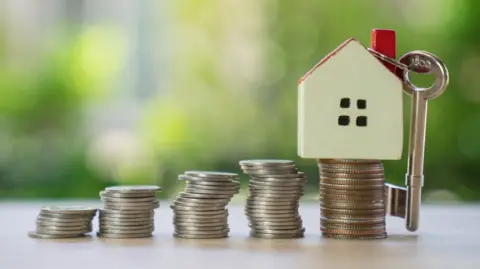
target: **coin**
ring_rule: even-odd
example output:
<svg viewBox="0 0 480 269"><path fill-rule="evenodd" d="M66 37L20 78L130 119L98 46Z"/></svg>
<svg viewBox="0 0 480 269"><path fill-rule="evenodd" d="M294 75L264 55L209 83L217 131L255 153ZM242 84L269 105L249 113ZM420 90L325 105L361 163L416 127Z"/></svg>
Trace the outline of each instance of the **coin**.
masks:
<svg viewBox="0 0 480 269"><path fill-rule="evenodd" d="M97 236L99 237L117 239L124 239L143 238L152 237L152 236L151 232L147 232L142 234L141 233L135 234L125 234L107 233L103 233L97 232Z"/></svg>
<svg viewBox="0 0 480 269"><path fill-rule="evenodd" d="M49 214L59 214L63 215L65 214L72 215L81 214L88 215L95 214L97 210L98 209L93 207L77 206L45 206L41 208L41 212Z"/></svg>
<svg viewBox="0 0 480 269"><path fill-rule="evenodd" d="M173 233L174 237L178 238L189 239L213 239L224 238L228 237L228 232L224 232L226 233L211 233L204 235L198 235L183 233Z"/></svg>
<svg viewBox="0 0 480 269"><path fill-rule="evenodd" d="M127 185L123 186L116 186L104 188L107 193L111 192L122 193L145 193L145 192L149 193L153 192L153 193L161 190L161 187L157 186L149 185Z"/></svg>
<svg viewBox="0 0 480 269"><path fill-rule="evenodd" d="M44 234L38 233L35 231L30 231L29 233L28 231L28 236L32 238L39 239L60 239L77 238L84 237L84 235L66 235Z"/></svg>
<svg viewBox="0 0 480 269"><path fill-rule="evenodd" d="M36 230L28 233L30 237L40 239L76 238L92 231L92 227L91 223L94 216L96 215L97 209L93 207L77 206L43 206L40 210L35 222L36 226Z"/></svg>
<svg viewBox="0 0 480 269"><path fill-rule="evenodd" d="M214 188L232 187L230 188L240 187L240 182L236 181L200 181L202 180L191 181L187 179L184 179L188 182L185 184L190 185L192 185L202 187L216 187Z"/></svg>
<svg viewBox="0 0 480 269"><path fill-rule="evenodd" d="M292 234L267 234L251 231L250 234L253 237L265 239L291 239L302 238L304 237L304 233Z"/></svg>
<svg viewBox="0 0 480 269"><path fill-rule="evenodd" d="M387 238L387 233L381 233L374 235L352 235L336 234L322 233L322 236L327 238L338 239L357 240L366 240L383 239Z"/></svg>
<svg viewBox="0 0 480 269"><path fill-rule="evenodd" d="M205 171L188 171L178 177L178 179L187 181L184 191L180 192L170 207L173 209L174 237L196 239L226 237L228 234L228 211L226 207L234 195L239 192L240 183L234 180L239 178L238 174L225 172Z"/></svg>
<svg viewBox="0 0 480 269"><path fill-rule="evenodd" d="M104 205L104 209L100 209L99 226L97 235L101 237L118 239L127 238L137 238L150 237L154 229L154 210L160 206L155 194L162 189L158 186L140 185L128 185L122 186L107 187L104 191L99 193Z"/></svg>
<svg viewBox="0 0 480 269"><path fill-rule="evenodd" d="M341 239L380 239L386 237L385 225L384 176L384 168L380 161L374 160L319 160L320 180L320 200L321 212L320 227L323 237Z"/></svg>
<svg viewBox="0 0 480 269"><path fill-rule="evenodd" d="M275 167L288 165L292 165L296 164L293 161L289 160L285 160L265 159L258 159L256 160L243 160L239 162L240 166L253 167Z"/></svg>

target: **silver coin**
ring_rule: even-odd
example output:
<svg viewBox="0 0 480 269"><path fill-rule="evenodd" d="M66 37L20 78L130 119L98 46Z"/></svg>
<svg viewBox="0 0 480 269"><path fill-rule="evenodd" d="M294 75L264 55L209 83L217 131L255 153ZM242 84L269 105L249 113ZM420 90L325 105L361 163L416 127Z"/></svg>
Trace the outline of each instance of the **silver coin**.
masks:
<svg viewBox="0 0 480 269"><path fill-rule="evenodd" d="M250 190L250 195L253 196L267 198L274 198L272 199L279 198L286 199L288 198L298 200L303 196L303 193L289 193L269 192L264 192L254 191Z"/></svg>
<svg viewBox="0 0 480 269"><path fill-rule="evenodd" d="M268 199L266 200L260 197L258 197L254 196L254 197L251 196L246 199L246 204L255 205L299 205L299 200L290 199L288 200L276 200Z"/></svg>
<svg viewBox="0 0 480 269"><path fill-rule="evenodd" d="M175 200L175 201L187 203L204 204L226 205L229 203L230 199L231 198L223 199L203 199L191 198L181 197L177 197Z"/></svg>
<svg viewBox="0 0 480 269"><path fill-rule="evenodd" d="M172 205L171 204L170 208L176 211L177 210L191 211L198 212L207 211L211 211L222 212L220 211L225 209L225 207L224 206L220 207L214 207L196 206L187 206L176 204Z"/></svg>
<svg viewBox="0 0 480 269"><path fill-rule="evenodd" d="M151 222L149 223L138 225L139 224L133 225L122 225L124 224L119 225L111 223L107 222L109 223L100 223L99 228L105 230L119 230L123 231L138 230L144 230L151 229L155 226Z"/></svg>
<svg viewBox="0 0 480 269"><path fill-rule="evenodd" d="M135 204L138 203L151 203L158 202L158 200L156 197L138 198L118 198L106 196L102 196L101 199L102 201L112 203L122 203L120 204L129 203Z"/></svg>
<svg viewBox="0 0 480 269"><path fill-rule="evenodd" d="M60 230L54 230L41 228L40 230L37 226L36 232L40 234L59 235L71 236L89 233L93 230L90 229L70 230L66 231Z"/></svg>
<svg viewBox="0 0 480 269"><path fill-rule="evenodd" d="M92 218L88 217L89 218L55 218L45 217L41 215L38 215L36 219L37 221L55 224L66 223L64 224L75 223L87 223L91 222Z"/></svg>
<svg viewBox="0 0 480 269"><path fill-rule="evenodd" d="M154 224L155 220L146 218L147 219L126 219L128 220L122 219L102 218L100 219L99 220L99 224L102 225L109 224L113 225L126 226L146 225L149 225Z"/></svg>
<svg viewBox="0 0 480 269"><path fill-rule="evenodd" d="M320 219L321 223L330 224L339 224L366 225L370 224L372 225L385 223L385 217L379 217L360 219L338 219L322 217Z"/></svg>
<svg viewBox="0 0 480 269"><path fill-rule="evenodd" d="M299 207L299 202L289 202L291 201L283 202L277 202L279 203L271 202L266 202L252 201L248 201L245 203L245 207L260 208L279 208L283 207L288 208L294 208L298 209Z"/></svg>
<svg viewBox="0 0 480 269"><path fill-rule="evenodd" d="M229 214L227 213L223 213L212 215L204 215L196 214L195 212L191 213L181 214L183 213L174 212L173 218L186 219L197 219L199 220L204 219L206 220L218 218L218 219L223 218L227 218Z"/></svg>
<svg viewBox="0 0 480 269"><path fill-rule="evenodd" d="M297 203L300 197L274 197L268 196L270 197L259 196L256 194L248 194L250 195L246 198L251 201L262 202L268 202L266 203L272 202Z"/></svg>
<svg viewBox="0 0 480 269"><path fill-rule="evenodd" d="M201 186L206 187L213 187L217 188L224 187L229 188L240 187L240 182L238 181L201 181L197 180L195 181L191 181L187 180L186 184L189 185Z"/></svg>
<svg viewBox="0 0 480 269"><path fill-rule="evenodd" d="M336 234L322 233L322 236L326 238L338 239L353 240L368 240L383 239L387 238L387 233L382 233L374 235L350 235Z"/></svg>
<svg viewBox="0 0 480 269"><path fill-rule="evenodd" d="M225 223L229 220L228 219L227 217L219 217L207 219L203 218L190 218L178 217L174 217L173 220L176 223L209 223L216 222L214 223L223 222Z"/></svg>
<svg viewBox="0 0 480 269"><path fill-rule="evenodd" d="M74 235L66 235L44 234L38 233L35 231L30 231L29 233L28 231L28 236L32 238L39 239L62 239L79 238L84 237L86 236L82 234Z"/></svg>
<svg viewBox="0 0 480 269"><path fill-rule="evenodd" d="M197 235L187 234L173 233L174 237L178 238L187 239L213 239L226 238L228 237L228 233L219 233L204 235Z"/></svg>
<svg viewBox="0 0 480 269"><path fill-rule="evenodd" d="M159 207L159 203L152 203L148 205L144 204L120 204L116 203L114 204L108 203L104 203L104 208L107 209L123 211L149 211L155 209Z"/></svg>
<svg viewBox="0 0 480 269"><path fill-rule="evenodd" d="M185 194L186 193L197 194L216 195L221 195L230 196L230 197L238 193L238 190L223 190L221 191L217 190L213 190L203 189L191 187L188 187L184 189Z"/></svg>
<svg viewBox="0 0 480 269"><path fill-rule="evenodd" d="M101 221L118 222L127 223L144 222L151 221L155 220L151 217L135 218L111 217L109 216L100 216L99 219Z"/></svg>
<svg viewBox="0 0 480 269"><path fill-rule="evenodd" d="M233 178L223 178L209 177L211 178L204 177L200 177L184 175L179 175L178 178L180 180L190 182L211 182L228 183L232 182L234 179L238 179L237 178L231 179Z"/></svg>
<svg viewBox="0 0 480 269"><path fill-rule="evenodd" d="M247 205L260 206L298 206L300 197L270 197L254 196L252 197L250 193L250 197L247 200L245 204ZM276 198L280 198L278 200L274 199Z"/></svg>
<svg viewBox="0 0 480 269"><path fill-rule="evenodd" d="M295 169L289 169L263 170L255 169L257 170L250 170L244 169L243 171L245 174L254 176L257 175L268 175L272 176L276 175L293 174L297 173L298 171Z"/></svg>
<svg viewBox="0 0 480 269"><path fill-rule="evenodd" d="M91 226L91 221L85 222L55 222L38 220L36 221L36 225L43 226L62 227L88 227L90 224Z"/></svg>
<svg viewBox="0 0 480 269"><path fill-rule="evenodd" d="M249 210L258 211L264 211L268 212L272 211L291 212L297 212L299 207L297 205L289 206L275 206L255 205L251 205L247 204L244 208Z"/></svg>
<svg viewBox="0 0 480 269"><path fill-rule="evenodd" d="M153 193L157 192L161 190L161 187L152 185L126 185L122 186L114 186L105 188L105 192L110 193L110 192L119 193Z"/></svg>
<svg viewBox="0 0 480 269"><path fill-rule="evenodd" d="M211 178L230 178L228 179L238 178L239 176L238 174L234 173L227 172L211 171L186 171L184 174L188 176L200 177Z"/></svg>
<svg viewBox="0 0 480 269"><path fill-rule="evenodd" d="M203 211L193 211L189 209L186 210L178 208L174 208L174 214L176 214L178 216L192 215L201 216L212 216L222 214L228 214L228 211L224 208L221 210Z"/></svg>
<svg viewBox="0 0 480 269"><path fill-rule="evenodd" d="M287 230L283 229L279 230L275 230L271 229L260 230L256 229L255 232L255 233L266 234L288 234L293 235L302 233L302 235L305 231L305 227L304 229L303 227L299 229Z"/></svg>
<svg viewBox="0 0 480 269"><path fill-rule="evenodd" d="M282 187L272 188L268 187L268 188L256 186L249 185L249 191L255 193L284 193L288 194L292 193L301 194L305 191L303 191L303 187L295 188Z"/></svg>
<svg viewBox="0 0 480 269"><path fill-rule="evenodd" d="M224 191L234 193L238 193L238 192L240 188L239 186L223 187L225 186L218 186L204 185L187 183L186 186L186 188L202 190L213 191L217 191L222 192Z"/></svg>
<svg viewBox="0 0 480 269"><path fill-rule="evenodd" d="M189 198L196 198L211 199L209 198L216 199L220 199L224 198L231 199L232 195L228 194L229 195L213 194L196 194L185 192L181 192L180 191L179 196Z"/></svg>
<svg viewBox="0 0 480 269"><path fill-rule="evenodd" d="M256 214L258 215L251 214L247 214L246 216L249 221L253 223L254 222L258 222L256 223L263 222L273 222L271 223L278 222L276 223L285 222L294 222L301 221L301 217L298 215L293 215L293 216L288 214L280 215L268 215Z"/></svg>
<svg viewBox="0 0 480 269"><path fill-rule="evenodd" d="M292 196L297 195L301 195L304 193L302 189L298 190L288 190L268 189L263 189L249 188L250 193L252 194L256 194L261 195L268 194L277 195L275 194L282 195L288 195Z"/></svg>
<svg viewBox="0 0 480 269"><path fill-rule="evenodd" d="M223 224L225 225L213 226L202 227L192 226L179 226L175 227L175 232L180 233L186 232L185 233L198 231L199 232L203 232L222 231L229 231L229 228L227 224Z"/></svg>
<svg viewBox="0 0 480 269"><path fill-rule="evenodd" d="M282 225L290 225L303 224L303 219L299 216L293 218L289 217L285 218L261 218L263 217L255 218L251 218L247 216L248 222L251 224L268 226L267 225L279 226Z"/></svg>
<svg viewBox="0 0 480 269"><path fill-rule="evenodd" d="M73 221L90 221L96 216L94 215L88 214L90 215L78 214L52 214L41 212L40 212L37 217L38 218L43 218L58 221L66 221L64 222Z"/></svg>
<svg viewBox="0 0 480 269"><path fill-rule="evenodd" d="M175 233L178 234L198 235L202 235L219 234L225 234L229 232L230 230L227 228L226 228L219 230L195 230L179 229L179 227L175 227Z"/></svg>
<svg viewBox="0 0 480 269"><path fill-rule="evenodd" d="M303 178L286 178L280 177L280 175L260 177L259 175L256 176L252 177L252 181L253 179L255 183L262 183L260 182L267 183L274 183L280 185L284 184L282 183L289 184L293 184L304 185L307 181L307 179L302 177Z"/></svg>
<svg viewBox="0 0 480 269"><path fill-rule="evenodd" d="M107 217L107 218L111 218L126 219L124 220L130 219L134 219L153 218L154 214L147 211L142 211L138 212L132 211L120 211L116 210L116 213L100 213L100 218Z"/></svg>
<svg viewBox="0 0 480 269"><path fill-rule="evenodd" d="M265 181L261 181L253 179L249 181L249 187L254 186L252 187L267 188L274 188L272 189L279 188L285 189L289 188L294 189L299 188L303 188L305 184L303 183L305 182L281 182L269 181L271 182Z"/></svg>
<svg viewBox="0 0 480 269"><path fill-rule="evenodd" d="M243 160L239 162L240 167L241 166L245 166L252 167L250 166L256 167L260 166L261 167L274 167L286 165L295 165L294 161L290 160L286 160L266 159L257 159L255 160Z"/></svg>
<svg viewBox="0 0 480 269"><path fill-rule="evenodd" d="M205 223L201 222L195 223L195 227L214 227L219 226L226 225L225 221L219 221L215 222L209 222ZM174 226L176 227L180 227L180 228L185 226L189 227L193 225L186 222L180 221L173 221Z"/></svg>
<svg viewBox="0 0 480 269"><path fill-rule="evenodd" d="M156 198L156 193L154 192L115 192L109 191L111 192L103 191L99 191L100 197L120 198L128 199L139 198Z"/></svg>
<svg viewBox="0 0 480 269"><path fill-rule="evenodd" d="M141 238L145 238L152 237L152 233L149 232L141 234L120 234L112 233L114 234L97 232L97 236L99 237L115 239L126 239Z"/></svg>
<svg viewBox="0 0 480 269"><path fill-rule="evenodd" d="M49 214L70 215L82 214L87 215L93 215L97 212L97 208L92 207L80 206L45 206L41 208L41 212Z"/></svg>
<svg viewBox="0 0 480 269"><path fill-rule="evenodd" d="M152 233L153 231L153 227L144 229L118 229L104 228L100 227L98 231L102 234L143 234Z"/></svg>
<svg viewBox="0 0 480 269"><path fill-rule="evenodd" d="M304 233L294 234L266 234L255 232L250 232L250 236L263 239L293 239L302 238L304 237Z"/></svg>
<svg viewBox="0 0 480 269"><path fill-rule="evenodd" d="M295 217L299 216L299 213L295 210L286 210L282 211L276 210L265 210L249 209L245 209L244 211L247 215L252 217L255 216L270 217L275 217L275 216L279 217L283 216L284 217Z"/></svg>
<svg viewBox="0 0 480 269"><path fill-rule="evenodd" d="M266 174L260 174L252 176L252 179L259 180L268 179L268 178L272 179L281 180L305 180L307 179L306 175L302 172L298 172L294 174L274 175L274 176Z"/></svg>
<svg viewBox="0 0 480 269"><path fill-rule="evenodd" d="M257 230L284 230L282 229L291 230L297 230L303 228L301 224L299 226L298 224L292 225L266 225L252 224L247 225L252 229Z"/></svg>

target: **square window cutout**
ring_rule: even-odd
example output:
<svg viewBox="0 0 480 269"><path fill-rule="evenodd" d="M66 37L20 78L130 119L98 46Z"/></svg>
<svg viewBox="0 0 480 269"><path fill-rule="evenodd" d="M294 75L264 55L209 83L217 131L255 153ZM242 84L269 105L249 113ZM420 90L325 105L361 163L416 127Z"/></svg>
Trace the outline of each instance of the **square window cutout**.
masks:
<svg viewBox="0 0 480 269"><path fill-rule="evenodd" d="M340 101L340 107L343 108L349 108L350 106L350 98L342 98Z"/></svg>
<svg viewBox="0 0 480 269"><path fill-rule="evenodd" d="M367 105L367 103L365 99L358 99L357 102L357 108L360 109L366 109Z"/></svg>
<svg viewBox="0 0 480 269"><path fill-rule="evenodd" d="M358 116L356 119L356 125L360 127L366 127L367 125L367 117L365 116Z"/></svg>
<svg viewBox="0 0 480 269"><path fill-rule="evenodd" d="M350 117L345 115L342 115L338 117L338 125L343 126L348 126L350 122Z"/></svg>

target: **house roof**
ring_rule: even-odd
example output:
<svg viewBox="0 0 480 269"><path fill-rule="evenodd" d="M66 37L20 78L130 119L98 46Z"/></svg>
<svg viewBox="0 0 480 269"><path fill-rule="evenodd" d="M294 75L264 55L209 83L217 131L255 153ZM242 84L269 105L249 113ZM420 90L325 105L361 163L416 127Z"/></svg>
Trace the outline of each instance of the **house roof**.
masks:
<svg viewBox="0 0 480 269"><path fill-rule="evenodd" d="M339 52L351 42L354 41L359 43L355 38L351 38L347 40L339 46L333 51L325 57L318 63L309 71L299 80L298 84L300 84L304 81L320 66L334 56Z"/></svg>

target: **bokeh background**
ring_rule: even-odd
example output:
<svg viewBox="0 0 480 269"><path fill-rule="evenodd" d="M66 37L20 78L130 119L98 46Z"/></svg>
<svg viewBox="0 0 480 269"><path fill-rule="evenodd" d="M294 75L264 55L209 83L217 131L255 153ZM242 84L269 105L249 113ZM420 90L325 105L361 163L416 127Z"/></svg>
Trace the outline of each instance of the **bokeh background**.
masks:
<svg viewBox="0 0 480 269"><path fill-rule="evenodd" d="M238 161L242 159L263 158L292 159L309 177L309 197L315 197L318 189L318 173L315 160L298 159L296 152L296 100L298 79L322 58L349 37L355 37L368 46L371 28L388 28L397 30L398 55L417 49L431 51L444 60L451 74L451 85L443 95L430 103L427 136L425 201L471 201L480 200L480 52L480 0L346 0L326 1L298 0L101 0L0 0L0 197L4 199L65 198L97 198L99 190L111 184L159 184L164 188L163 197L172 197L180 187L176 176L186 170L214 170L240 172ZM388 181L403 185L406 168L406 153L402 160L385 162ZM410 98L405 96L405 136L408 132Z"/></svg>

